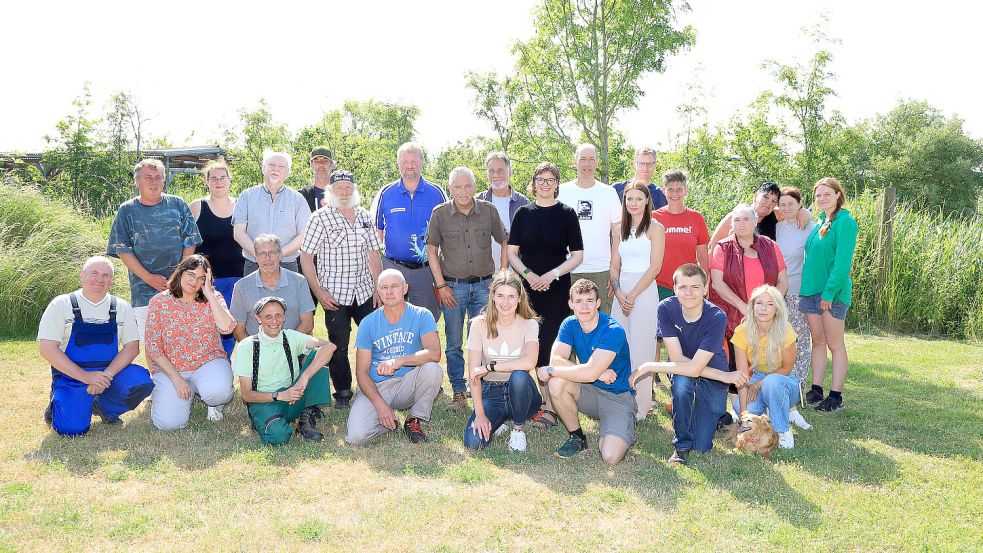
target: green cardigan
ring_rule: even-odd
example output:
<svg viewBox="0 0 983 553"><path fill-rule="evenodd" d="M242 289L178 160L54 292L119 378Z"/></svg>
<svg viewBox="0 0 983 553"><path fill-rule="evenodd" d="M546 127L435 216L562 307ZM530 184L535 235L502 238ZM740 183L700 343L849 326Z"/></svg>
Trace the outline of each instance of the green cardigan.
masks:
<svg viewBox="0 0 983 553"><path fill-rule="evenodd" d="M801 285L800 296L809 296L821 294L822 299L831 302L838 301L849 306L852 301L852 282L850 274L859 229L857 223L848 210L841 209L835 216L825 237L819 236L819 231L825 222L826 212L821 212L819 223L810 234L805 243L805 259Z"/></svg>

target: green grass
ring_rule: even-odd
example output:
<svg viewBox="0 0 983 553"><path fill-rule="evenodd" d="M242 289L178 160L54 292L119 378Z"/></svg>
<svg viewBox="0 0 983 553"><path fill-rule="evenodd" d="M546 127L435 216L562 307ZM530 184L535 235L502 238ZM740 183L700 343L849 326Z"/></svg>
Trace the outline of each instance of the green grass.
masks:
<svg viewBox="0 0 983 553"><path fill-rule="evenodd" d="M579 458L561 461L552 454L564 437L560 431L530 431L528 453L509 452L501 439L483 452L467 452L459 439L466 417L445 412L449 397L440 398L427 428L432 442L415 447L397 432L361 449L344 444L345 412L327 411L324 443L308 444L296 439L278 450L262 446L249 427L240 399L234 399L222 424L205 423L203 406L196 404L189 429L168 433L157 432L150 423L148 404L125 416L124 427L107 427L96 421L86 437L67 440L52 433L40 420L49 385L47 370L32 341L0 341L0 374L6 390L0 398L0 550L232 550L283 549L345 551L649 551L653 550L968 551L983 549L983 376L980 368L981 346L956 342L849 334L851 369L845 393L846 410L832 414L803 411L815 430L796 433L796 448L775 453L773 460L732 452L721 442L710 454L692 455L689 466L674 469L664 462L671 452L671 423L662 409L639 427L639 441L621 465L609 468L597 457L595 423L584 421L592 449Z"/></svg>

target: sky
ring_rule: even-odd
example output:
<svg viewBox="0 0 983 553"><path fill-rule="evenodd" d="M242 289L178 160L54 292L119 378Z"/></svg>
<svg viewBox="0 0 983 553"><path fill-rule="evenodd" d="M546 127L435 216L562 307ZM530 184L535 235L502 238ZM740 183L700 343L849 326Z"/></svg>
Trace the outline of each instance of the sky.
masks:
<svg viewBox="0 0 983 553"><path fill-rule="evenodd" d="M361 2L298 2L284 0L261 7L228 1L143 3L117 1L59 2L40 0L5 5L0 47L6 58L4 82L0 87L0 151L36 151L45 147L44 136L55 132L55 123L69 114L86 81L90 82L95 112L101 112L109 96L116 91L131 91L150 118L146 131L153 137L166 136L174 145L214 144L224 126L235 125L239 108L254 109L264 97L276 118L295 130L351 99L368 99L415 104L422 110L417 122L418 138L431 151L474 135L492 135L491 128L473 114L472 95L465 85L467 71L507 72L514 66L509 46L532 35L531 0L397 2L388 0ZM781 1L765 0L725 1L693 0L679 22L695 27L698 37L694 48L669 59L667 72L643 77L644 95L637 109L621 114L617 126L634 146L666 147L682 127L675 108L691 96L694 83L703 91L708 120L723 123L773 83L761 64L767 59L789 62L808 60L815 51L802 29L815 26L823 13L829 19L824 32L839 41L832 46L835 97L828 104L852 121L889 111L900 99L925 99L948 115L961 116L970 135L983 138L983 103L978 88L978 26L983 17L983 3L946 1L925 2L855 0Z"/></svg>

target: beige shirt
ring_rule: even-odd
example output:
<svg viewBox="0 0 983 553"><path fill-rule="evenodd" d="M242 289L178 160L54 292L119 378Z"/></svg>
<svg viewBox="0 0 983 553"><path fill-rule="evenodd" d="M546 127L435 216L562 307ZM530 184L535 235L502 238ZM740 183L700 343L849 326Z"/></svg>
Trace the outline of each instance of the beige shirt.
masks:
<svg viewBox="0 0 983 553"><path fill-rule="evenodd" d="M467 216L459 210L452 200L439 205L433 209L426 236L426 244L440 247L440 268L445 278L461 279L471 277L486 277L494 274L499 262L492 258L491 237L502 244L509 238L497 210L490 202L476 199Z"/></svg>
<svg viewBox="0 0 983 553"><path fill-rule="evenodd" d="M63 352L67 347L74 320L69 294L63 294L56 297L49 303L42 316L39 326L37 340L47 340L58 341ZM130 342L139 340L139 334L135 317L130 304L121 298L117 298L117 332L119 345L122 346ZM78 290L76 294L83 320L92 323L104 323L109 320L110 294L106 295L100 302L92 303Z"/></svg>
<svg viewBox="0 0 983 553"><path fill-rule="evenodd" d="M493 360L497 363L513 360L520 357L526 342L538 342L539 324L534 320L523 319L517 316L514 322L507 327L501 325L497 326L498 336L493 339L489 337L484 317L475 319L468 334L466 349L470 352L475 351L481 351L481 364L486 364ZM484 380L495 381L508 381L511 372L492 372L485 376Z"/></svg>

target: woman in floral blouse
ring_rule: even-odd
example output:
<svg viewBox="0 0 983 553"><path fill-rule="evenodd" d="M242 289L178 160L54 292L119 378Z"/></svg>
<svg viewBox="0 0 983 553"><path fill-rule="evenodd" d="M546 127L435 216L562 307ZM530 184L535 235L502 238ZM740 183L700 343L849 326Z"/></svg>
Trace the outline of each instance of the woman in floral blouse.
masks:
<svg viewBox="0 0 983 553"><path fill-rule="evenodd" d="M155 386L152 395L151 418L157 429L172 430L185 427L188 423L193 399L196 393L208 407L208 420L215 422L222 419L222 409L233 397L231 365L222 347L220 333L230 333L236 323L220 294L216 293L209 261L203 255L192 255L182 261L167 280L167 289L151 298L149 306L145 342Z"/></svg>

